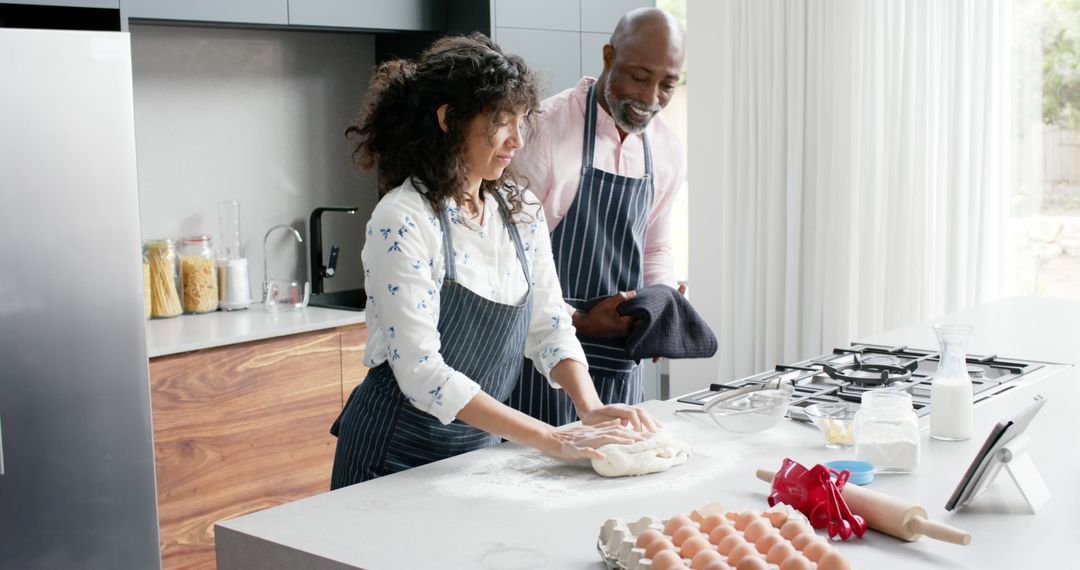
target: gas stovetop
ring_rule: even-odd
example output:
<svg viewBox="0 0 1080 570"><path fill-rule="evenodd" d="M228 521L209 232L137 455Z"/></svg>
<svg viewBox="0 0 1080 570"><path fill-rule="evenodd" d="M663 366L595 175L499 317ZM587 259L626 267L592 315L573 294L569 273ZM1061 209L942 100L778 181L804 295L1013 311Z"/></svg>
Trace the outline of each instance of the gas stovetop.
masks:
<svg viewBox="0 0 1080 570"><path fill-rule="evenodd" d="M849 347L834 349L832 353L788 365L779 365L773 370L726 383L713 383L709 388L680 398L679 403L704 404L719 394L749 385L763 385L791 384L795 389L787 417L800 421L809 421L804 412L805 407L814 404L848 401L859 403L864 391L882 388L901 390L911 393L914 409L919 416L928 416L930 412L930 382L938 366L939 352L910 348L856 343ZM1046 366L1040 362L967 354L969 375L972 379L975 403L1010 389L1021 377Z"/></svg>

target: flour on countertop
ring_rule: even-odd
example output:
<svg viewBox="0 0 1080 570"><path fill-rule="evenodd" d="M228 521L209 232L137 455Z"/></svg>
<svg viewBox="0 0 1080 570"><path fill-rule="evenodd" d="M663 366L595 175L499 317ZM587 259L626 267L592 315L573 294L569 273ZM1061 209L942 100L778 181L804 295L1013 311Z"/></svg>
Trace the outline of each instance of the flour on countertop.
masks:
<svg viewBox="0 0 1080 570"><path fill-rule="evenodd" d="M688 486L703 480L711 480L732 469L746 469L739 461L748 452L747 445L739 440L723 437L712 424L690 422L667 422L666 426L676 438L693 443L691 457L687 463L668 471L635 477L610 478L597 475L588 460L564 461L548 457L538 451L507 443L477 453L477 460L458 472L433 478L429 484L444 495L530 502L543 508L558 509L566 505L606 501L613 497Z"/></svg>

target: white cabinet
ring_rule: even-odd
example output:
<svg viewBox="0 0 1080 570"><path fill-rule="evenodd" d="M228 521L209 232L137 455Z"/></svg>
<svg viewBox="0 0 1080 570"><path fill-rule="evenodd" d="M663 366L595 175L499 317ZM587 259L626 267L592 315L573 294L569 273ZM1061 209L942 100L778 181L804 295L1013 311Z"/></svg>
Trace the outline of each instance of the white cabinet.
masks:
<svg viewBox="0 0 1080 570"><path fill-rule="evenodd" d="M124 11L127 18L169 20L275 25L288 25L288 0L186 0L182 1L168 0L124 0Z"/></svg>

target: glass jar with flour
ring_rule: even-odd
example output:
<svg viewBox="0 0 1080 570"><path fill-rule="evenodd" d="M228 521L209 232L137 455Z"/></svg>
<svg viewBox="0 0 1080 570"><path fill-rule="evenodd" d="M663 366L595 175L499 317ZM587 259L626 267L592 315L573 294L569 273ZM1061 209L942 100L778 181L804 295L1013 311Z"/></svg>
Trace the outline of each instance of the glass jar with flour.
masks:
<svg viewBox="0 0 1080 570"><path fill-rule="evenodd" d="M916 470L919 464L920 448L920 430L917 416L912 407L912 399L910 393L887 389L863 392L861 406L855 417L854 433L856 459L875 465L876 473L908 473Z"/></svg>

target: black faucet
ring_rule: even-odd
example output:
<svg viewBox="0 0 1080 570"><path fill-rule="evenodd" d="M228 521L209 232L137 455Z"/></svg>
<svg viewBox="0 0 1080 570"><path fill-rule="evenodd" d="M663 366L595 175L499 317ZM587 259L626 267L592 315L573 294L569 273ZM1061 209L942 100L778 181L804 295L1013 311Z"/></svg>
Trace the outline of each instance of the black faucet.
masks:
<svg viewBox="0 0 1080 570"><path fill-rule="evenodd" d="M311 277L311 295L323 294L323 278L332 278L335 274L339 247L332 244L328 263L324 267L322 260L321 217L322 213L326 211L344 212L350 214L354 214L358 211L356 207L318 207L313 210L310 216L309 225L310 251Z"/></svg>

